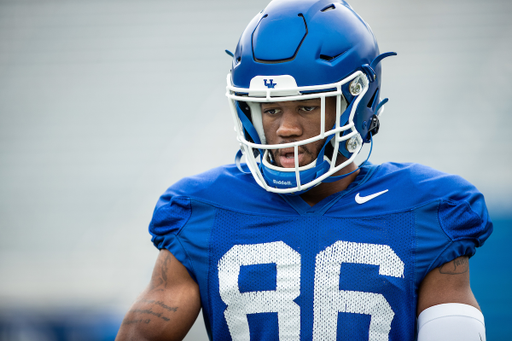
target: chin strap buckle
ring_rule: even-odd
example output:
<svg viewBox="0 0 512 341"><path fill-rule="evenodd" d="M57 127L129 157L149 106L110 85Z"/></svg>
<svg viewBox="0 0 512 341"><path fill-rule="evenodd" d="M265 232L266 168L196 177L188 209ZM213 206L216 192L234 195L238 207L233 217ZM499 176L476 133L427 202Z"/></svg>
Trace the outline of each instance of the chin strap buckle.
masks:
<svg viewBox="0 0 512 341"><path fill-rule="evenodd" d="M372 136L376 135L379 131L380 126L380 122L377 116L375 115L373 115L369 126L368 133Z"/></svg>

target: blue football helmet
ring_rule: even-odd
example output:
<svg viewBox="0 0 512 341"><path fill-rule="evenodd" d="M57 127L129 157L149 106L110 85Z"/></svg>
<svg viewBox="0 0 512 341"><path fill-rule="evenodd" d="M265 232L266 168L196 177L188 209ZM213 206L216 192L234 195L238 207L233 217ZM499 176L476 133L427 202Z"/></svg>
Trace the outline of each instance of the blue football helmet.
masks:
<svg viewBox="0 0 512 341"><path fill-rule="evenodd" d="M232 67L227 78L227 96L229 100L240 145L239 160L241 155L245 156L247 165L257 183L269 192L299 194L323 182L337 181L339 177L333 175L354 161L364 143L369 142L379 127L378 115L387 99L380 101L381 71L379 62L384 58L395 53L380 54L376 40L370 28L344 0L274 0L262 11L254 17L242 34L233 56ZM325 122L325 97L336 97L336 120L334 126L327 127L322 123L320 132L315 138L276 145L267 144L262 121L261 104L267 102L297 101L315 98L321 100L321 121ZM325 140L316 160L307 165L299 165L298 151L300 146L319 140ZM295 167L287 168L278 166L272 159L272 149L294 148Z"/></svg>

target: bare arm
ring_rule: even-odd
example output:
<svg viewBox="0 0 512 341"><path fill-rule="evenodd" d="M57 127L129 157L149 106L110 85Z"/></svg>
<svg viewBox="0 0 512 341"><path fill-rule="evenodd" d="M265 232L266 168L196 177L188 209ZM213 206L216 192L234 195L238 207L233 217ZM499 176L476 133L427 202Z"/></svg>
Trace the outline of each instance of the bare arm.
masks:
<svg viewBox="0 0 512 341"><path fill-rule="evenodd" d="M170 341L183 339L195 321L200 310L200 298L198 285L190 276L185 267L167 250L161 250L157 259L149 285L138 298L126 315L117 336L116 341L131 340L145 340L149 341L166 340Z"/></svg>
<svg viewBox="0 0 512 341"><path fill-rule="evenodd" d="M429 272L420 285L418 299L417 316L424 310L434 305L446 303L461 303L470 305L480 309L470 287L469 272L469 257L463 256L445 264L440 267L436 268Z"/></svg>

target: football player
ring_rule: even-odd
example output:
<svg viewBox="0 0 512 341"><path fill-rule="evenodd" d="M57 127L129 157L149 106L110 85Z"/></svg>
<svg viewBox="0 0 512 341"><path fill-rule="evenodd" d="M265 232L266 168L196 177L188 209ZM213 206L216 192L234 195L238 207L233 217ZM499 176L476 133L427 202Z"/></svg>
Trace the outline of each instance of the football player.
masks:
<svg viewBox="0 0 512 341"><path fill-rule="evenodd" d="M491 234L492 226L482 194L462 178L416 164L388 163L377 165L366 162L356 166L354 160L364 144L371 144L379 128L379 116L387 99L381 99L381 66L383 59L396 53L380 53L371 28L342 0L274 0L250 22L240 38L227 79L227 93L241 148L235 163L184 179L168 189L158 202L149 228L153 243L160 251L150 283L127 314L118 335L118 340L180 340L185 336L202 308L207 332L211 340L465 340L485 341L484 319L469 283L469 259Z"/></svg>

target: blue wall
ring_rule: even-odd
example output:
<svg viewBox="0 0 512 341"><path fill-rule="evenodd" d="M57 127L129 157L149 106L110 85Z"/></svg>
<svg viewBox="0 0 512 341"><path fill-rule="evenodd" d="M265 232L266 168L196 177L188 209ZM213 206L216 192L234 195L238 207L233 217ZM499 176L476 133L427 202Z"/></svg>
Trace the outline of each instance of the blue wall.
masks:
<svg viewBox="0 0 512 341"><path fill-rule="evenodd" d="M494 227L494 232L482 248L478 250L476 254L470 261L471 273L471 283L473 291L480 305L485 317L488 341L503 340L512 340L512 267L510 251L512 238L512 218L500 218L493 219Z"/></svg>

